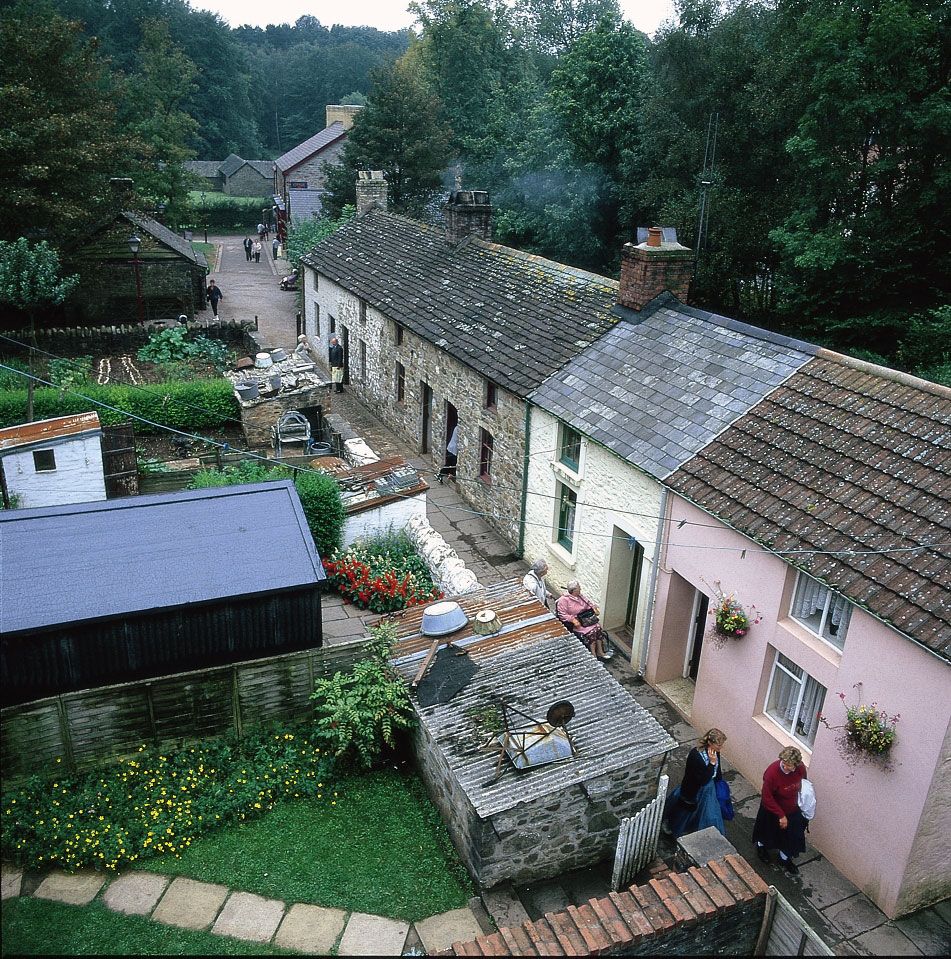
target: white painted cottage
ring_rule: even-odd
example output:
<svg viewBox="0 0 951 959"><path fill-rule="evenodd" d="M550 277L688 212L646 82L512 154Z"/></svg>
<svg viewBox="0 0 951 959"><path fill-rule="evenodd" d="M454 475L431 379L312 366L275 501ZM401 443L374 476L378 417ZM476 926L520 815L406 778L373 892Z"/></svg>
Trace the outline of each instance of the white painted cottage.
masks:
<svg viewBox="0 0 951 959"><path fill-rule="evenodd" d="M102 430L97 412L89 412L18 425L0 430L0 483L7 497L19 507L43 507L104 500L106 496L101 440Z"/></svg>

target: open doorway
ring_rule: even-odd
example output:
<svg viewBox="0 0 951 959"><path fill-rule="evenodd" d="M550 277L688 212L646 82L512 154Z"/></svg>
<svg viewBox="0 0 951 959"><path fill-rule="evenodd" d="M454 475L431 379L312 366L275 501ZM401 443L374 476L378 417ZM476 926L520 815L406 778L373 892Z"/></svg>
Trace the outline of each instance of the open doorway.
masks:
<svg viewBox="0 0 951 959"><path fill-rule="evenodd" d="M432 444L432 429L433 395L432 388L426 383L420 380L421 396L421 430L420 451L425 454L430 452Z"/></svg>
<svg viewBox="0 0 951 959"><path fill-rule="evenodd" d="M709 599L704 593L695 590L693 617L691 627L691 635L684 675L695 683L698 676L704 634L706 629L706 621L709 605Z"/></svg>
<svg viewBox="0 0 951 959"><path fill-rule="evenodd" d="M445 417L444 460L438 475L441 484L444 477L455 477L457 468L458 446L458 415L457 410L452 403L445 401Z"/></svg>
<svg viewBox="0 0 951 959"><path fill-rule="evenodd" d="M605 627L627 654L636 659L639 652L640 637L643 631L641 590L643 577L644 549L637 539L614 525L611 537L602 621Z"/></svg>

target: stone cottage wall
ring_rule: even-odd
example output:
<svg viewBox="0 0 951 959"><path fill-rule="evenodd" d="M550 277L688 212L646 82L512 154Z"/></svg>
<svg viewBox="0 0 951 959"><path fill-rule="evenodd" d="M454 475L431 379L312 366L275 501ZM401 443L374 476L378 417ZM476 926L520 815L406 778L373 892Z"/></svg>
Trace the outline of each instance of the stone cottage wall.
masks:
<svg viewBox="0 0 951 959"><path fill-rule="evenodd" d="M440 748L436 746L425 724L420 722L415 733L414 749L421 778L446 823L454 845L474 880L487 889L504 881L529 882L549 877L611 857L616 847L620 818L631 816L655 797L664 757L660 754L635 766L618 770L482 820L455 780Z"/></svg>
<svg viewBox="0 0 951 959"><path fill-rule="evenodd" d="M247 197L268 197L272 178L261 175L253 166L246 164L227 179L223 191L232 196Z"/></svg>
<svg viewBox="0 0 951 959"><path fill-rule="evenodd" d="M447 403L457 409L459 424L459 456L456 481L460 493L513 548L517 549L521 506L525 401L498 387L495 409L485 408L487 378L405 328L400 346L396 344L398 316L388 317L368 304L361 309L361 299L323 276L315 286L316 271L305 267L303 299L304 330L324 364L331 335L337 335L342 344L347 330L350 386L377 415L408 442L414 451L422 450L422 382L433 389L431 449L435 465L443 464L448 437L446 427ZM494 442L490 482L479 478L481 430L490 433ZM402 402L397 399L397 362L405 369L405 390ZM365 345L366 365L361 363L361 343Z"/></svg>
<svg viewBox="0 0 951 959"><path fill-rule="evenodd" d="M240 402L242 428L247 445L252 448L273 447L273 429L284 412L317 406L321 408L323 415L327 415L332 407L331 393L328 384L316 386L308 390L299 390L289 393L283 393L273 397Z"/></svg>

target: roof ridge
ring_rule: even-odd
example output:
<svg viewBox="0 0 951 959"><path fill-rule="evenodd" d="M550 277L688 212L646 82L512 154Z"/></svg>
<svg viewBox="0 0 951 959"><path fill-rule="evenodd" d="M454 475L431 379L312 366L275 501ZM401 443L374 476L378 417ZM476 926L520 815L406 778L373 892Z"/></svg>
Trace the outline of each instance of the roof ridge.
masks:
<svg viewBox="0 0 951 959"><path fill-rule="evenodd" d="M491 241L472 236L468 238L473 245L484 247L488 250L503 253L510 256L514 259L524 260L542 268L547 268L556 273L572 275L580 279L593 280L614 289L619 289L619 281L606 276L558 262L554 260Z"/></svg>
<svg viewBox="0 0 951 959"><path fill-rule="evenodd" d="M951 400L951 388L922 378L913 374L887 367L841 353L821 346L816 353L816 358L822 358L880 378L890 380L915 389L920 389L934 394L942 398Z"/></svg>
<svg viewBox="0 0 951 959"><path fill-rule="evenodd" d="M677 302L679 307L689 315L696 319L739 333L812 356L816 355L821 348L815 344L748 323L744 321Z"/></svg>

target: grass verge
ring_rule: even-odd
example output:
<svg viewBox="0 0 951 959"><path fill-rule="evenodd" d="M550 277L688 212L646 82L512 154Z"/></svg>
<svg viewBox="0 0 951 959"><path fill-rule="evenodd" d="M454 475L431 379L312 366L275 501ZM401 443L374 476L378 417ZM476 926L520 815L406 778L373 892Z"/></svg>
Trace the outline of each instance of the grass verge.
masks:
<svg viewBox="0 0 951 959"><path fill-rule="evenodd" d="M217 244L192 241L192 246L197 252L201 252L205 256L208 266L209 273L213 273L217 266L218 252L218 248Z"/></svg>
<svg viewBox="0 0 951 959"><path fill-rule="evenodd" d="M164 856L141 863L143 869L221 884L288 902L305 902L413 921L466 905L472 886L451 845L447 831L417 778L390 769L338 779L336 805L298 801L282 803L260 820L227 827L195 841L180 857Z"/></svg>
<svg viewBox="0 0 951 959"><path fill-rule="evenodd" d="M154 922L143 917L120 915L109 910L99 901L82 908L28 897L4 901L2 909L2 955L287 955L292 954L269 946L201 932L184 930Z"/></svg>

